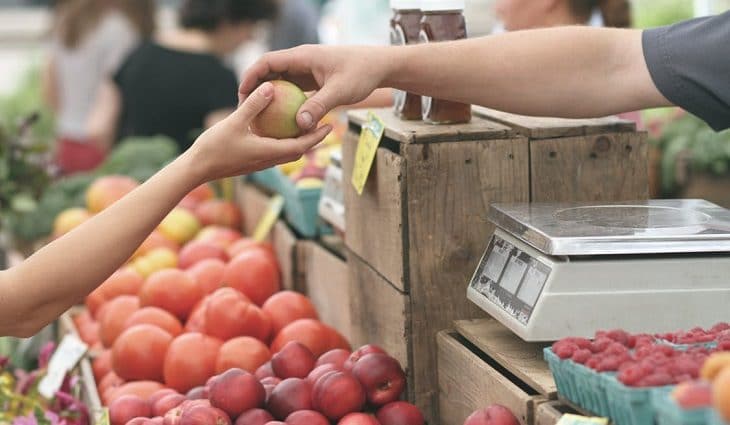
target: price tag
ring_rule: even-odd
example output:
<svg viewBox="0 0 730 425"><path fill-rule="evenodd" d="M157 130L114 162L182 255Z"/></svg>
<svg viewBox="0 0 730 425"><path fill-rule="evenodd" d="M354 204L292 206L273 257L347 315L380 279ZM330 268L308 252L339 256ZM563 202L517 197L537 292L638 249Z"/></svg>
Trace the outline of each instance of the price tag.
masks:
<svg viewBox="0 0 730 425"><path fill-rule="evenodd" d="M76 336L71 333L65 336L53 355L49 363L47 373L41 381L38 388L41 395L50 400L60 388L66 375L79 361L88 349L88 346L84 343Z"/></svg>
<svg viewBox="0 0 730 425"><path fill-rule="evenodd" d="M109 410L109 409L105 407L101 411L98 415L97 418L96 425L110 425Z"/></svg>
<svg viewBox="0 0 730 425"><path fill-rule="evenodd" d="M254 230L253 239L258 242L264 241L268 236L275 223L282 211L284 204L284 198L280 195L275 195L270 201L266 211Z"/></svg>
<svg viewBox="0 0 730 425"><path fill-rule="evenodd" d="M370 111L368 114L368 121L362 127L355 157L352 179L352 183L358 194L361 195L367 180L380 142L384 133L385 126L380 119Z"/></svg>
<svg viewBox="0 0 730 425"><path fill-rule="evenodd" d="M556 425L608 425L610 421L606 418L594 417L587 417L578 415L570 414L564 414L560 419Z"/></svg>

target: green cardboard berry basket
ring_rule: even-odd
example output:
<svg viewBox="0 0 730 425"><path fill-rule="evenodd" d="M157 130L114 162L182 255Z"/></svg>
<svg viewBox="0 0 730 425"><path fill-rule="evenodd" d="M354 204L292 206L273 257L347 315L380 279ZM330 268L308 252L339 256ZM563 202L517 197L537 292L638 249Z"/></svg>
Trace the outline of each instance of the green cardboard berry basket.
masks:
<svg viewBox="0 0 730 425"><path fill-rule="evenodd" d="M652 402L652 391L669 388L671 390L672 386L648 388L638 388L626 386L615 377L607 375L603 378L607 380L606 392L609 410L609 416L613 422L618 425L642 425L653 424L656 417L656 411Z"/></svg>
<svg viewBox="0 0 730 425"><path fill-rule="evenodd" d="M664 387L652 390L652 401L656 415L656 421L657 425L705 425L708 421L708 415L713 409L709 408L685 409L676 404L671 395L672 387Z"/></svg>
<svg viewBox="0 0 730 425"><path fill-rule="evenodd" d="M608 416L609 412L606 391L607 382L602 376L606 374L599 373L583 365L570 360L562 360L553 352L551 348L544 348L544 357L548 363L555 380L558 391L563 397L583 408L601 416Z"/></svg>
<svg viewBox="0 0 730 425"><path fill-rule="evenodd" d="M726 423L720 416L718 412L714 409L707 409L706 416L706 423L709 425L729 425L727 421Z"/></svg>

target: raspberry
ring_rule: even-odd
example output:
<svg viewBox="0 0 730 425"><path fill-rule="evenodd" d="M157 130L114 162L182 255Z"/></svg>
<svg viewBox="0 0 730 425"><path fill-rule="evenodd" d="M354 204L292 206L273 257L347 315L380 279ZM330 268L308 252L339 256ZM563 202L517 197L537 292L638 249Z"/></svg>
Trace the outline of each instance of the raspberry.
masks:
<svg viewBox="0 0 730 425"><path fill-rule="evenodd" d="M614 342L612 339L605 337L600 337L593 342L591 347L591 351L594 353L600 353L604 351Z"/></svg>
<svg viewBox="0 0 730 425"><path fill-rule="evenodd" d="M711 334L712 333L717 334L724 331L729 330L730 330L730 324L729 324L725 322L721 322L716 324L710 329Z"/></svg>
<svg viewBox="0 0 730 425"><path fill-rule="evenodd" d="M606 336L611 339L627 347L629 344L630 335L624 330L616 329L618 330L612 330L608 332Z"/></svg>
<svg viewBox="0 0 730 425"><path fill-rule="evenodd" d="M601 361L601 357L595 356L588 359L588 360L585 364L585 366L591 369L596 370Z"/></svg>
<svg viewBox="0 0 730 425"><path fill-rule="evenodd" d="M566 359L571 358L573 354L578 348L576 345L571 342L567 341L559 341L552 345L552 349L558 357L562 359Z"/></svg>
<svg viewBox="0 0 730 425"><path fill-rule="evenodd" d="M572 342L581 349L590 349L592 344L593 343L589 340L585 338L574 338Z"/></svg>
<svg viewBox="0 0 730 425"><path fill-rule="evenodd" d="M591 358L592 354L591 350L585 349L580 349L576 351L575 351L571 359L575 362L580 364L584 364Z"/></svg>
<svg viewBox="0 0 730 425"><path fill-rule="evenodd" d="M674 381L672 377L669 373L655 371L654 373L647 376L643 379L645 386L651 387L656 386L663 386L672 384Z"/></svg>
<svg viewBox="0 0 730 425"><path fill-rule="evenodd" d="M646 372L638 365L633 365L626 368L620 371L617 377L618 380L626 385L630 386L634 386L641 380L646 376Z"/></svg>
<svg viewBox="0 0 730 425"><path fill-rule="evenodd" d="M601 360L596 369L597 371L602 372L608 372L617 371L620 365L621 359L615 356L608 356Z"/></svg>
<svg viewBox="0 0 730 425"><path fill-rule="evenodd" d="M620 355L627 354L629 349L625 346L617 342L615 342L610 345L605 351L605 353L613 355Z"/></svg>

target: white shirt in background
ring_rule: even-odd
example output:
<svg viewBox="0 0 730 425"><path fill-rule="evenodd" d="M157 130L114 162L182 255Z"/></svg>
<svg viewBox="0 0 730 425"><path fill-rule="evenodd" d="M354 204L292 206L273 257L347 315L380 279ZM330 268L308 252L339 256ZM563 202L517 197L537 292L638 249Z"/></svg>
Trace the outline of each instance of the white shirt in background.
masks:
<svg viewBox="0 0 730 425"><path fill-rule="evenodd" d="M124 15L115 11L106 13L99 25L86 36L79 46L70 50L58 40L54 40L51 47L51 54L55 65L59 98L59 109L57 117L57 132L59 136L81 140L85 140L87 120L96 97L97 91L105 77L113 75L126 57L139 41L139 37L132 25Z"/></svg>

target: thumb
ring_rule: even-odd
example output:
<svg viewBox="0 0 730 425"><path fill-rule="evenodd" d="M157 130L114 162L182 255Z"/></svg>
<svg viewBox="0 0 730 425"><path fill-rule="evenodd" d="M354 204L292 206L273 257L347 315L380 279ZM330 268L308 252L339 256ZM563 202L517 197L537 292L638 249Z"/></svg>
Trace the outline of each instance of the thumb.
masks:
<svg viewBox="0 0 730 425"><path fill-rule="evenodd" d="M261 112L269 105L273 98L274 92L274 86L269 82L264 82L245 99L233 114L233 116L237 122L247 124L257 115Z"/></svg>
<svg viewBox="0 0 730 425"><path fill-rule="evenodd" d="M297 115L297 122L300 128L304 130L309 130L314 128L329 111L342 104L340 97L344 92L336 88L335 84L326 84L305 102L300 109Z"/></svg>

